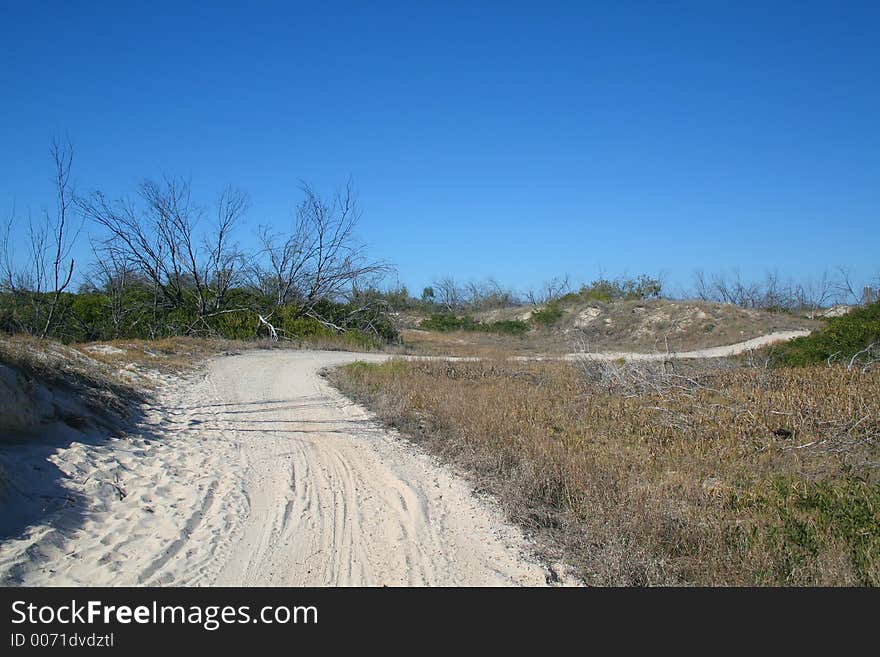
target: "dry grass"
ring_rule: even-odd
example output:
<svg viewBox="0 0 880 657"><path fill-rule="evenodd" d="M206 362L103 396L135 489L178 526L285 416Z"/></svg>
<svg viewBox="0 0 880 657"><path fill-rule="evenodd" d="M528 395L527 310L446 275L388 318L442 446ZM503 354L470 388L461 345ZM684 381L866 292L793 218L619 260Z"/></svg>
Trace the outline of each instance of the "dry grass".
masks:
<svg viewBox="0 0 880 657"><path fill-rule="evenodd" d="M237 341L215 338L170 337L156 340L115 340L104 342L75 345L76 349L105 364L117 367L134 366L138 368L146 368L168 373L176 373L184 371L212 356L240 351L246 349L271 348L276 344L269 341Z"/></svg>
<svg viewBox="0 0 880 657"><path fill-rule="evenodd" d="M392 361L381 365L356 364L335 372L335 382L434 451L473 474L479 485L494 493L512 518L546 539L591 583L627 585L670 584L731 585L880 585L880 372L846 372L843 368L765 369L699 364L674 372L651 366L549 363Z"/></svg>
<svg viewBox="0 0 880 657"><path fill-rule="evenodd" d="M15 368L24 374L52 383L67 385L73 385L81 382L93 388L101 388L114 389L125 396L130 394L137 396L135 388L126 380L118 376L116 370L103 360L97 359L91 354L75 346L65 345L56 341L39 339L27 336L0 336L0 364Z"/></svg>
<svg viewBox="0 0 880 657"><path fill-rule="evenodd" d="M508 355L535 356L553 352L543 349L539 341L524 337L463 331L445 332L430 331L415 329L404 329L401 333L406 352L416 355L490 358L491 359L501 359ZM566 349L558 352L565 353Z"/></svg>
<svg viewBox="0 0 880 657"><path fill-rule="evenodd" d="M0 404L5 414L0 420L0 429L7 431L16 426L17 412L25 410L5 406L24 394L24 399L18 399L18 403L31 404L35 407L47 404L46 398L54 391L62 397L77 401L71 407L79 406L98 423L111 430L116 428L131 412L132 407L145 399L143 389L119 374L115 368L71 347L56 342L25 337L0 338L0 364L13 372L20 390L3 390L11 396ZM86 424L86 419L61 407L56 401L54 411L58 420L76 428ZM2 436L0 442L9 441L16 436Z"/></svg>

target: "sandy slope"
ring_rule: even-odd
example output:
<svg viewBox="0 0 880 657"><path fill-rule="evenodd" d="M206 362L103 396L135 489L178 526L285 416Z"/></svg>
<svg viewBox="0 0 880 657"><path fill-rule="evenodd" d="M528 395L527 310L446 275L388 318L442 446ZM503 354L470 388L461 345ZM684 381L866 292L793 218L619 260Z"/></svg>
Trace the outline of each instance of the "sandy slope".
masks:
<svg viewBox="0 0 880 657"><path fill-rule="evenodd" d="M200 378L169 388L144 433L98 445L73 444L49 457L62 472L73 503L53 513L50 524L33 527L25 536L0 544L0 578L7 584L48 585L476 585L545 584L548 572L525 556L526 546L521 535L472 494L467 485L433 460L371 420L366 411L345 399L317 376L320 368L357 359L384 358L338 352L263 351L212 360ZM30 462L24 449L21 466Z"/></svg>
<svg viewBox="0 0 880 657"><path fill-rule="evenodd" d="M6 484L3 520L15 521L16 508L41 520L19 535L0 542L0 582L9 585L542 585L550 571L526 556L528 547L521 534L475 496L461 479L397 435L379 426L368 413L328 386L317 372L322 368L356 360L384 360L385 355L277 350L216 358L190 379L167 380L156 404L147 410L147 421L127 436L57 447L34 443L0 451ZM675 354L684 358L727 356L802 333L788 331L725 347ZM659 359L668 354L589 354L596 359Z"/></svg>

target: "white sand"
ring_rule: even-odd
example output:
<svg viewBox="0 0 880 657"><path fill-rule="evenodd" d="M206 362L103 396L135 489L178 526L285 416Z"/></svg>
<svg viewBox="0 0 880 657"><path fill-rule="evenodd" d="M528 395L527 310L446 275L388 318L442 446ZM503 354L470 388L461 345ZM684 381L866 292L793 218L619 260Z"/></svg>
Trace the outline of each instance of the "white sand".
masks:
<svg viewBox="0 0 880 657"><path fill-rule="evenodd" d="M519 531L509 525L489 505L477 499L465 483L401 437L380 427L364 409L348 401L317 376L320 368L357 359L381 359L385 356L329 352L278 351L255 352L212 360L199 378L167 387L143 434L113 439L102 444L75 444L55 450L48 460L64 474L62 485L70 496L23 536L0 544L0 581L10 585L544 585L548 571L527 557L527 545ZM16 461L6 458L5 469L22 472L47 457L37 448L16 448ZM32 500L40 490L23 491Z"/></svg>

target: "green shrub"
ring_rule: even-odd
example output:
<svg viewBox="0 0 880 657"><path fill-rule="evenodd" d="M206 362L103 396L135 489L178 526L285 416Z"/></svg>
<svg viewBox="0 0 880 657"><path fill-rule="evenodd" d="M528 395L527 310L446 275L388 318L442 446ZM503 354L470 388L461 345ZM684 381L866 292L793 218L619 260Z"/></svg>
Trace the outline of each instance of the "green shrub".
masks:
<svg viewBox="0 0 880 657"><path fill-rule="evenodd" d="M282 322L276 327L282 330L287 337L296 338L333 337L336 333L313 318L303 317L283 318L284 313L282 308Z"/></svg>
<svg viewBox="0 0 880 657"><path fill-rule="evenodd" d="M444 332L457 331L472 331L489 332L520 335L528 331L529 327L527 323L519 320L505 320L487 323L479 322L469 315L458 316L452 313L439 313L422 320L419 325L421 329Z"/></svg>
<svg viewBox="0 0 880 657"><path fill-rule="evenodd" d="M77 337L77 341L89 341L98 339L108 330L107 323L107 307L109 303L107 296L97 292L73 295L70 306L70 310L76 323L81 328Z"/></svg>
<svg viewBox="0 0 880 657"><path fill-rule="evenodd" d="M372 334L368 334L357 330L350 330L338 337L343 344L351 348L355 348L363 350L369 350L381 348L383 341Z"/></svg>
<svg viewBox="0 0 880 657"><path fill-rule="evenodd" d="M588 286L583 286L579 293L581 298L588 301L598 301L604 303L609 303L622 295L613 282L602 279L593 282Z"/></svg>
<svg viewBox="0 0 880 657"><path fill-rule="evenodd" d="M481 330L498 333L502 333L516 335L521 335L525 333L529 330L529 326L526 322L519 320L503 320L481 325Z"/></svg>
<svg viewBox="0 0 880 657"><path fill-rule="evenodd" d="M554 324L563 316L563 311L559 302L557 301L553 301L549 303L542 309L534 311L531 315L531 321L547 326Z"/></svg>
<svg viewBox="0 0 880 657"><path fill-rule="evenodd" d="M476 330L477 323L470 315L465 315L460 317L452 313L437 313L421 321L419 326L424 329L443 332L447 332L461 330Z"/></svg>
<svg viewBox="0 0 880 657"><path fill-rule="evenodd" d="M581 299L588 301L596 301L607 303L617 300L641 300L661 297L662 287L662 281L643 274L635 278L628 278L612 280L601 278L594 281L589 285L581 288L578 295Z"/></svg>
<svg viewBox="0 0 880 657"><path fill-rule="evenodd" d="M785 344L777 351L775 362L782 365L799 366L821 363L828 361L848 361L857 353L872 343L880 343L880 301L867 306L855 309L843 316L828 319L825 327L808 336L797 338Z"/></svg>
<svg viewBox="0 0 880 657"><path fill-rule="evenodd" d="M582 300L582 296L576 292L570 292L563 295L556 300L560 305L565 306L573 304Z"/></svg>
<svg viewBox="0 0 880 657"><path fill-rule="evenodd" d="M823 547L835 542L848 546L850 565L856 578L861 585L878 586L880 571L880 488L856 478L804 483L777 476L763 492L747 499L731 498L730 505L741 510L753 509L768 512L773 521L766 525L753 528L750 540L757 540L768 550L774 570L765 574L768 583L790 584L795 576L815 563Z"/></svg>
<svg viewBox="0 0 880 657"><path fill-rule="evenodd" d="M258 327L258 320L254 313L246 312L236 312L223 314L209 319L209 325L219 334L226 338L243 340L255 337Z"/></svg>

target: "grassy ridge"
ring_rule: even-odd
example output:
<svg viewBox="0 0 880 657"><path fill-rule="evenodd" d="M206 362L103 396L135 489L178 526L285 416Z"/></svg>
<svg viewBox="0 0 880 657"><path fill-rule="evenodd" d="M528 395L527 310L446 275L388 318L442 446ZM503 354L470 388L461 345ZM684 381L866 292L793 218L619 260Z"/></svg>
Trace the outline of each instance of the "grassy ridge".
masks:
<svg viewBox="0 0 880 657"><path fill-rule="evenodd" d="M336 383L444 458L464 468L496 495L511 518L557 545L588 582L595 584L728 584L733 585L880 584L880 491L877 464L880 460L880 374L827 367L764 369L699 369L672 374L636 365L485 362L391 362L380 365L355 364L336 372Z"/></svg>

